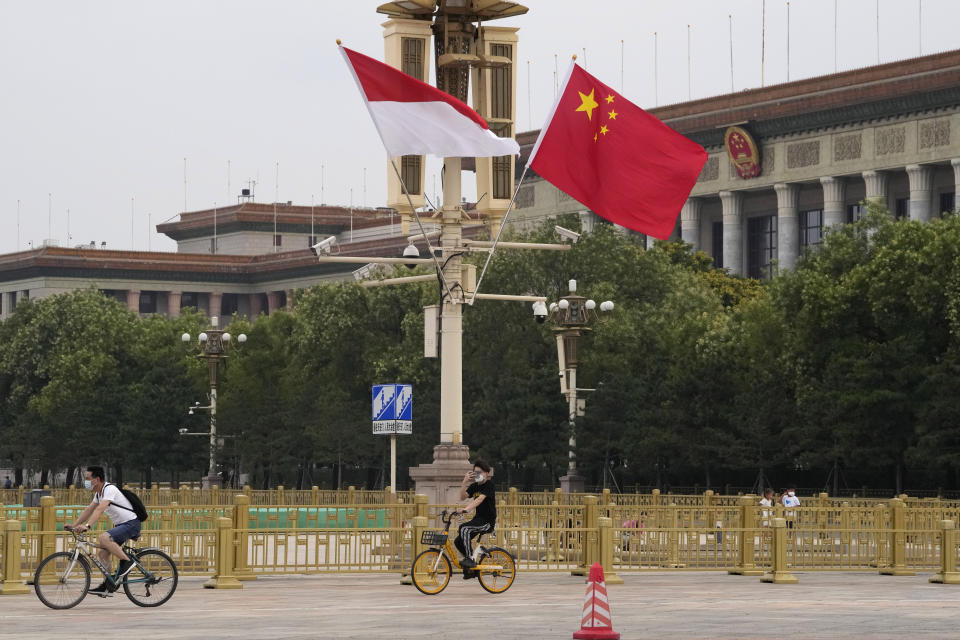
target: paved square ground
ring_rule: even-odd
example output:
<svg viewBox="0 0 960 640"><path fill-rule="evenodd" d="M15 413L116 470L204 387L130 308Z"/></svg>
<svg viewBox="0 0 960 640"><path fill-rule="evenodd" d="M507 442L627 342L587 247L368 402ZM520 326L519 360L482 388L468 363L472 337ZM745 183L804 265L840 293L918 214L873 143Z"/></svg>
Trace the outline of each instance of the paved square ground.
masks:
<svg viewBox="0 0 960 640"><path fill-rule="evenodd" d="M504 638L570 638L578 628L585 588L584 579L562 574L520 574L510 590L497 596L483 591L477 582L454 575L448 588L437 596L423 596L411 586L401 586L396 576L352 576L268 577L245 583L242 591L203 590L201 578L184 578L172 600L158 609L139 609L120 593L107 600L88 596L75 610L55 611L44 607L34 595L0 597L0 638L128 637L133 638L387 638L391 639L464 638L488 640ZM626 640L637 638L960 638L960 585L934 585L927 582L928 575L892 577L863 573L797 573L798 585L765 585L756 578L704 572L624 574L625 585L608 586L615 630Z"/></svg>

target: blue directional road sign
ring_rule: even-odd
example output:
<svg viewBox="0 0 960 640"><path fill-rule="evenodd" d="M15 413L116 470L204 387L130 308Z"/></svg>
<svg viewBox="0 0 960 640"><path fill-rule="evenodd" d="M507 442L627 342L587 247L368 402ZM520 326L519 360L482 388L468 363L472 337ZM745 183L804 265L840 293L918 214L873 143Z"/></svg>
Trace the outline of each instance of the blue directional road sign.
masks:
<svg viewBox="0 0 960 640"><path fill-rule="evenodd" d="M412 385L406 384L396 384L395 403L396 433L405 434L412 434Z"/></svg>
<svg viewBox="0 0 960 640"><path fill-rule="evenodd" d="M412 385L404 384L385 384L372 386L372 418L373 434L412 434Z"/></svg>

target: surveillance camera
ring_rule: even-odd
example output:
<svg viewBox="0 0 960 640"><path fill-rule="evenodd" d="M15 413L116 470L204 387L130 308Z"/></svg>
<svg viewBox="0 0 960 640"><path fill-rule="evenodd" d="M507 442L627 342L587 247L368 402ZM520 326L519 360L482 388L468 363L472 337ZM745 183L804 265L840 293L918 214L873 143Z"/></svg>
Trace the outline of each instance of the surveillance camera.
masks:
<svg viewBox="0 0 960 640"><path fill-rule="evenodd" d="M181 428L177 431L179 431L179 434L183 435L187 433L189 429L185 428Z"/></svg>
<svg viewBox="0 0 960 640"><path fill-rule="evenodd" d="M312 246L311 245L311 250L315 256L319 256L321 254L330 254L333 246L338 242L336 236L330 236L325 239L320 241Z"/></svg>
<svg viewBox="0 0 960 640"><path fill-rule="evenodd" d="M556 234L562 239L568 240L575 244L580 238L581 234L565 228L560 226L555 226L554 229Z"/></svg>
<svg viewBox="0 0 960 640"><path fill-rule="evenodd" d="M533 313L537 322L541 324L545 322L547 315L547 307L545 303L541 301L535 301L532 305Z"/></svg>
<svg viewBox="0 0 960 640"><path fill-rule="evenodd" d="M402 255L403 257L412 258L417 258L420 254L418 249L414 244L410 244L403 250ZM410 269L416 268L416 264L411 263L405 265Z"/></svg>

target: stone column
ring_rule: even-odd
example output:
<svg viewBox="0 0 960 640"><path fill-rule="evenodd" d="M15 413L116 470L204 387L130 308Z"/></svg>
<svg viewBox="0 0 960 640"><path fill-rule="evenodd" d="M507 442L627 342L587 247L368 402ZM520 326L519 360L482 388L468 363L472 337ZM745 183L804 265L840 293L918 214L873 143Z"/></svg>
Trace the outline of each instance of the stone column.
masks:
<svg viewBox="0 0 960 640"><path fill-rule="evenodd" d="M222 306L222 292L212 292L208 294L208 315L211 317L217 316L218 318L221 314Z"/></svg>
<svg viewBox="0 0 960 640"><path fill-rule="evenodd" d="M179 317L180 313L182 294L180 291L168 291L167 294L168 318L174 318Z"/></svg>
<svg viewBox="0 0 960 640"><path fill-rule="evenodd" d="M286 295L286 303L285 307L288 311L293 309L295 302L295 289L288 289L285 291Z"/></svg>
<svg viewBox="0 0 960 640"><path fill-rule="evenodd" d="M910 187L910 219L928 223L931 217L931 197L932 191L933 169L930 165L911 164L906 166Z"/></svg>
<svg viewBox="0 0 960 640"><path fill-rule="evenodd" d="M732 275L744 276L743 266L742 193L735 191L720 191L719 195L721 199L723 224L723 265Z"/></svg>
<svg viewBox="0 0 960 640"><path fill-rule="evenodd" d="M692 245L694 251L698 251L700 247L700 232L701 210L702 200L696 197L692 197L687 200L682 209L681 214L681 237L684 242Z"/></svg>
<svg viewBox="0 0 960 640"><path fill-rule="evenodd" d="M778 231L778 241L777 254L780 269L793 269L799 254L799 240L798 203L799 189L796 184L784 183L776 183L774 187L777 195L778 205L777 223Z"/></svg>
<svg viewBox="0 0 960 640"><path fill-rule="evenodd" d="M139 313L140 290L128 290L126 296L126 302L128 309L135 313Z"/></svg>
<svg viewBox="0 0 960 640"><path fill-rule="evenodd" d="M887 174L879 171L869 170L863 172L862 175L865 182L865 199L880 205L889 210L887 198Z"/></svg>
<svg viewBox="0 0 960 640"><path fill-rule="evenodd" d="M279 303L279 292L275 291L267 292L268 308L268 314L271 314L280 308Z"/></svg>
<svg viewBox="0 0 960 640"><path fill-rule="evenodd" d="M845 199L845 189L846 183L843 178L829 177L821 177L820 180L823 191L823 225L825 229L841 224L846 223L846 214L844 205Z"/></svg>
<svg viewBox="0 0 960 640"><path fill-rule="evenodd" d="M955 158L950 161L954 172L954 180L955 184L954 193L954 201L953 210L956 211L960 202L960 158Z"/></svg>
<svg viewBox="0 0 960 640"><path fill-rule="evenodd" d="M262 312L262 301L260 293L253 293L248 295L249 305L249 317L251 321L257 318L257 316Z"/></svg>

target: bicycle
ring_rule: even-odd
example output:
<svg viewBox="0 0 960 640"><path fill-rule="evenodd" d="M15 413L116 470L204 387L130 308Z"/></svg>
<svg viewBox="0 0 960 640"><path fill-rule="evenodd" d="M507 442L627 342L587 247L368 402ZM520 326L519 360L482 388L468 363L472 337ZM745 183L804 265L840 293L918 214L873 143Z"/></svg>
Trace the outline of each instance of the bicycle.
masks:
<svg viewBox="0 0 960 640"><path fill-rule="evenodd" d="M456 512L449 513L445 509L441 514L441 519L445 526L443 531L423 531L420 542L432 547L417 555L413 562L411 574L412 581L418 590L427 595L436 595L443 591L449 583L452 572L451 565L457 569L461 569L458 552L450 539L449 530ZM484 547L478 538L477 567L470 569L463 569L465 578L477 577L482 588L491 593L503 593L512 585L516 576L516 564L513 555L501 547Z"/></svg>
<svg viewBox="0 0 960 640"><path fill-rule="evenodd" d="M113 574L106 568L94 552L100 546L87 540L85 534L74 530L69 525L64 528L74 536L73 550L56 552L43 560L38 566L34 575L33 585L36 594L42 603L53 609L69 609L79 604L89 594L91 579L91 562L103 574L105 581L113 591L94 594L100 597L112 597L114 591L122 586L125 594L135 604L142 607L157 607L168 601L172 596L178 584L178 572L175 564L169 556L158 548L135 548L126 543L122 548L135 565L122 579L118 579L119 569ZM139 536L130 539L136 542Z"/></svg>

